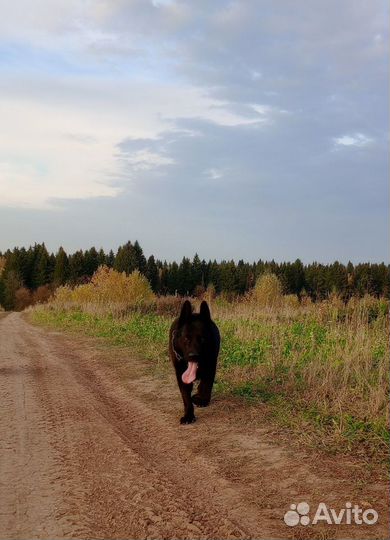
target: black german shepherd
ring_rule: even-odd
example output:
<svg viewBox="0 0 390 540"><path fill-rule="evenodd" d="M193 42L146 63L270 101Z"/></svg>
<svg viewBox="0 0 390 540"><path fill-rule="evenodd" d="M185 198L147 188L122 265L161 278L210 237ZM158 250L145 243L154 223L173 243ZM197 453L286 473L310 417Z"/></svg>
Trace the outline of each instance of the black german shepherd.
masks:
<svg viewBox="0 0 390 540"><path fill-rule="evenodd" d="M220 345L220 334L218 328L211 318L209 307L206 301L202 301L199 313L193 313L190 301L186 300L182 306L180 315L172 324L169 335L169 353L175 369L177 380L184 404L184 415L180 420L180 424L189 424L195 421L194 408L193 404L199 407L205 407L209 405L216 371L217 361ZM196 393L191 397L194 380L200 380Z"/></svg>

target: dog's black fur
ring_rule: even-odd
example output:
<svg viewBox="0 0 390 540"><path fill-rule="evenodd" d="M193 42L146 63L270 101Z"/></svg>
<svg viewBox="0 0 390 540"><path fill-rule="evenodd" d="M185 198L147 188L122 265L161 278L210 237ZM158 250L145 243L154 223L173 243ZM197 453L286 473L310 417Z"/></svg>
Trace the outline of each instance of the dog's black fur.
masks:
<svg viewBox="0 0 390 540"><path fill-rule="evenodd" d="M172 324L169 334L169 353L175 369L178 384L184 404L184 415L180 420L180 424L189 424L196 420L194 413L194 404L199 407L209 406L216 371L217 361L220 345L220 336L218 328L211 318L209 307L206 301L201 302L200 313L192 313L192 305L187 299L182 306L180 315ZM196 379L199 383L196 393L192 396L193 383L187 384L183 382L182 377L187 370L189 361L197 363Z"/></svg>

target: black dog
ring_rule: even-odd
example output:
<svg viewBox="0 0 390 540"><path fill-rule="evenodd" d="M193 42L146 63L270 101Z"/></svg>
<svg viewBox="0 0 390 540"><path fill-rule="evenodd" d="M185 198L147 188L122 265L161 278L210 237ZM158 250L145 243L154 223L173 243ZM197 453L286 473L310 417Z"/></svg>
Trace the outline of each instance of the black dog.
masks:
<svg viewBox="0 0 390 540"><path fill-rule="evenodd" d="M172 324L169 335L169 351L176 373L177 380L184 404L184 415L180 420L180 424L188 424L196 421L193 404L202 408L209 405L215 376L217 361L220 345L220 335L216 324L212 321L209 308L206 300L201 303L199 315L192 313L192 305L187 299L182 306L180 315ZM191 397L194 380L200 380L196 394Z"/></svg>

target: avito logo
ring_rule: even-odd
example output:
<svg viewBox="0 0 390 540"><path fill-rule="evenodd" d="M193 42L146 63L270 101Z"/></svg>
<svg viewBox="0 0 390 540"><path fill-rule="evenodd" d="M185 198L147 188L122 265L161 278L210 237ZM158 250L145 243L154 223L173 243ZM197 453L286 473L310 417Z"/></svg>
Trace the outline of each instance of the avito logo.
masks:
<svg viewBox="0 0 390 540"><path fill-rule="evenodd" d="M361 524L372 525L376 523L378 519L378 512L372 508L364 510L357 505L350 502L346 502L345 507L338 510L329 507L321 501L318 505L313 518L310 518L310 505L306 502L301 502L297 504L291 504L289 510L285 513L284 518L285 524L291 527L301 524L305 526L310 524L315 525L319 522L324 522L335 525L342 524L354 524L359 525Z"/></svg>

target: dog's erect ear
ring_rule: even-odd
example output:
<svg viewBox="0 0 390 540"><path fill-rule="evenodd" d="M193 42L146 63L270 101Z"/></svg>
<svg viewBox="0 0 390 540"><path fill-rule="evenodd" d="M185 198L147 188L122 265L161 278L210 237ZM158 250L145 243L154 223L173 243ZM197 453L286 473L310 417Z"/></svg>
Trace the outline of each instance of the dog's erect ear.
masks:
<svg viewBox="0 0 390 540"><path fill-rule="evenodd" d="M192 306L189 300L186 300L183 304L181 310L179 318L179 326L183 325L190 320L192 313Z"/></svg>
<svg viewBox="0 0 390 540"><path fill-rule="evenodd" d="M209 307L206 301L202 301L200 308L200 314L201 318L205 321L207 321L211 320L211 316Z"/></svg>

